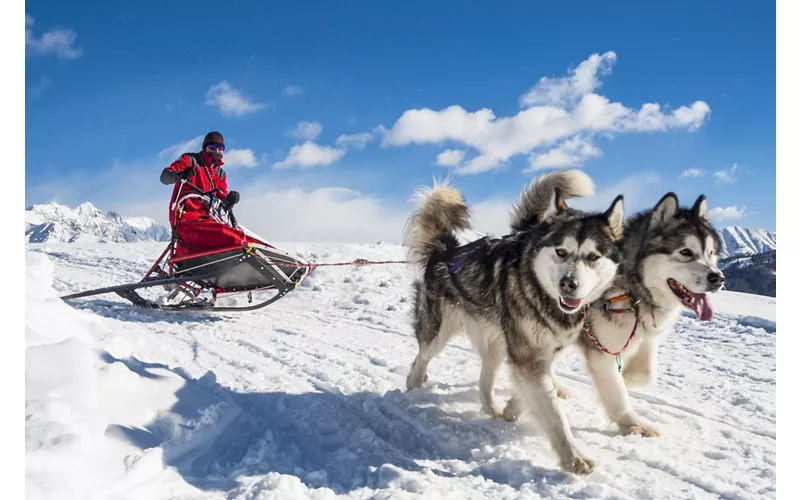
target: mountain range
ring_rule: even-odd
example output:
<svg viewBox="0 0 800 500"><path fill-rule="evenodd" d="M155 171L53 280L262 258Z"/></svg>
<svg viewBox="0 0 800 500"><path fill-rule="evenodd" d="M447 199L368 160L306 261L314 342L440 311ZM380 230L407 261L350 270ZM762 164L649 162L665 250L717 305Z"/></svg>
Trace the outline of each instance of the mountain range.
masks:
<svg viewBox="0 0 800 500"><path fill-rule="evenodd" d="M170 230L147 217L124 217L113 211L104 212L87 201L74 209L55 203L34 205L27 208L25 214L25 228L26 242L31 243L115 242L160 241L170 241Z"/></svg>
<svg viewBox="0 0 800 500"><path fill-rule="evenodd" d="M55 203L34 205L26 209L26 242L31 243L69 243L78 242L87 243L155 241L170 241L170 230L147 217L124 217L113 211L104 212L86 201L74 209ZM776 232L744 228L739 226L730 226L719 230L722 244L720 251L720 267L726 275L726 289L770 296L776 296L776 256L768 252L776 251Z"/></svg>

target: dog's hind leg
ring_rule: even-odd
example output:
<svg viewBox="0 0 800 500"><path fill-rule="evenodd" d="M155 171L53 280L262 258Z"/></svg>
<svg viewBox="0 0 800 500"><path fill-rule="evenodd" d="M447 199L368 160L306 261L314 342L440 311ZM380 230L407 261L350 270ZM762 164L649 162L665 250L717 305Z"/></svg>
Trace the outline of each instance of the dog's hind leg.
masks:
<svg viewBox="0 0 800 500"><path fill-rule="evenodd" d="M436 304L426 308L419 307L416 312L415 331L419 346L419 351L412 364L406 380L407 390L421 387L427 379L427 371L430 361L440 353L455 334L459 331L460 325L455 313L451 311L449 306L445 305L440 308L443 310L435 310L440 304Z"/></svg>
<svg viewBox="0 0 800 500"><path fill-rule="evenodd" d="M479 383L479 393L483 411L492 417L502 416L503 412L497 403L494 389L497 377L507 355L506 342L502 330L491 328L484 323L468 320L465 325L465 329L474 347L478 350L482 362Z"/></svg>

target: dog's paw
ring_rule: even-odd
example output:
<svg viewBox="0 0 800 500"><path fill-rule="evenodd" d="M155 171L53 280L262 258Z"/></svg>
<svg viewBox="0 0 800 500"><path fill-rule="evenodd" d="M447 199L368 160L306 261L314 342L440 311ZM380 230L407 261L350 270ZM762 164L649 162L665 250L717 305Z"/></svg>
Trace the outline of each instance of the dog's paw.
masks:
<svg viewBox="0 0 800 500"><path fill-rule="evenodd" d="M578 475L587 475L592 473L596 463L592 460L577 453L572 459L565 461L561 463L561 468L566 472Z"/></svg>
<svg viewBox="0 0 800 500"><path fill-rule="evenodd" d="M501 412L500 408L495 406L496 407L487 408L483 408L483 411L493 419L498 418L505 418L502 411Z"/></svg>
<svg viewBox="0 0 800 500"><path fill-rule="evenodd" d="M412 370L412 372L408 374L406 381L406 386L408 391L421 387L424 383L428 381L428 376L429 375L425 374L421 377Z"/></svg>
<svg viewBox="0 0 800 500"><path fill-rule="evenodd" d="M502 413L502 417L509 422L517 422L523 412L521 406L519 399L513 396L508 402Z"/></svg>
<svg viewBox="0 0 800 500"><path fill-rule="evenodd" d="M624 435L638 435L644 437L656 437L660 436L660 432L656 429L645 424L641 422L636 423L631 425L620 426L621 433Z"/></svg>

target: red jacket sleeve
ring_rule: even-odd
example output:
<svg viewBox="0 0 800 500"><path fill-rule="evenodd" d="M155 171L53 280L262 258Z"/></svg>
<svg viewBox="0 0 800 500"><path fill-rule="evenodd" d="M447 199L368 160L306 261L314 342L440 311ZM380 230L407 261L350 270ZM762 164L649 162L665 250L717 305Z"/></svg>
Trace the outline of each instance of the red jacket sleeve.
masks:
<svg viewBox="0 0 800 500"><path fill-rule="evenodd" d="M183 154L175 161L163 170L161 174L161 182L164 184L172 184L178 181L174 174L183 171L191 166L191 160L187 154Z"/></svg>

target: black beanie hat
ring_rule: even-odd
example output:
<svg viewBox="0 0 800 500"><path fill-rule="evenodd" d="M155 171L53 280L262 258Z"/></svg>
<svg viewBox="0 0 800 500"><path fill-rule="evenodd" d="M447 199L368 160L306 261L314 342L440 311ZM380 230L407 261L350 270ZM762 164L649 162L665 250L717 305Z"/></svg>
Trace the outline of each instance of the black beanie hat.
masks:
<svg viewBox="0 0 800 500"><path fill-rule="evenodd" d="M224 139L221 133L216 131L212 131L207 134L204 139L202 147L204 151L208 144L218 144L224 146Z"/></svg>

